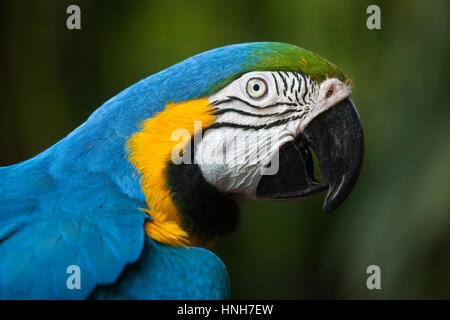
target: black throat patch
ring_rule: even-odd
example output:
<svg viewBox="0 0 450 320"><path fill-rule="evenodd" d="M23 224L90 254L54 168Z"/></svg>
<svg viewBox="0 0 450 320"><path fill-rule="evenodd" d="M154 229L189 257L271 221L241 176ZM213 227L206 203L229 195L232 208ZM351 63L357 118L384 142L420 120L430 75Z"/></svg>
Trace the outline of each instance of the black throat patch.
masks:
<svg viewBox="0 0 450 320"><path fill-rule="evenodd" d="M182 227L191 235L205 242L207 242L218 236L223 236L233 232L239 224L240 210L238 203L229 195L222 193L204 179L199 166L194 163L188 164L182 163L177 165L170 161L167 164L167 181L172 199L181 212Z"/></svg>

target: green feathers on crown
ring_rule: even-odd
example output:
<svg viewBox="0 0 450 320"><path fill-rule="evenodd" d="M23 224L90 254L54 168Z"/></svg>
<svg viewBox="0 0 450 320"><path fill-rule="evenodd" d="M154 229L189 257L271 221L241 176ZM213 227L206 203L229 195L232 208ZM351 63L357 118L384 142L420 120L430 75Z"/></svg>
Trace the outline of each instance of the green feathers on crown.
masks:
<svg viewBox="0 0 450 320"><path fill-rule="evenodd" d="M337 66L314 53L294 45L276 42L270 42L263 48L255 50L250 57L251 65L254 62L253 68L263 71L289 71L300 72L310 77L319 83L328 78L336 78L344 82L350 80Z"/></svg>

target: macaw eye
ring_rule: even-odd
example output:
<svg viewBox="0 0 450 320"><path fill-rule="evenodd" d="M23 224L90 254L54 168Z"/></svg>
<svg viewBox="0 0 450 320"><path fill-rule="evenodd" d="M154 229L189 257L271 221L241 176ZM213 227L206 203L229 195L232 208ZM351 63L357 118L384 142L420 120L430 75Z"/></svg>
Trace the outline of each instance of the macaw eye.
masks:
<svg viewBox="0 0 450 320"><path fill-rule="evenodd" d="M267 94L267 85L265 81L263 79L259 78L251 78L247 83L246 91L249 96L254 99L260 99Z"/></svg>

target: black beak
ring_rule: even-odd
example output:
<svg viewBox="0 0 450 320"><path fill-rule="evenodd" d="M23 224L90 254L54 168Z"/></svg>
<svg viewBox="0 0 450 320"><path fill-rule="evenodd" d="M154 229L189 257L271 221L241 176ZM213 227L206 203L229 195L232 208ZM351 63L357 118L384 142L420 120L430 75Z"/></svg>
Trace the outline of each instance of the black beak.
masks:
<svg viewBox="0 0 450 320"><path fill-rule="evenodd" d="M351 99L347 98L331 108L311 121L301 136L297 138L295 143L289 142L282 146L279 151L279 169L275 175L263 175L258 185L256 193L256 198L284 199L307 197L324 190L328 187L328 192L323 207L324 211L329 212L335 209L345 200L352 190L358 178L361 169L364 152L364 139L362 125L357 111ZM314 179L314 166L311 153L308 148L312 149L317 156L320 173L324 183L318 182Z"/></svg>

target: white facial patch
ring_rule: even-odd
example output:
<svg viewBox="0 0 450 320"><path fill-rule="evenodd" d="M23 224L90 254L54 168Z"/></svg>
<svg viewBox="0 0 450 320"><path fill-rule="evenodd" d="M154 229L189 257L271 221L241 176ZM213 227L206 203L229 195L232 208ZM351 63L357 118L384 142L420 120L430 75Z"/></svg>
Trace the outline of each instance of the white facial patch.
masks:
<svg viewBox="0 0 450 320"><path fill-rule="evenodd" d="M281 146L287 142L293 141L313 118L347 97L351 94L347 86L337 79L329 79L324 81L319 85L309 77L295 72L250 72L243 75L215 94L208 98L215 110L216 118L215 123L204 132L201 142L195 148L195 160L198 164L205 179L221 191L227 193L237 193L251 198L255 196L257 186L263 174L276 174L278 168L277 153Z"/></svg>

